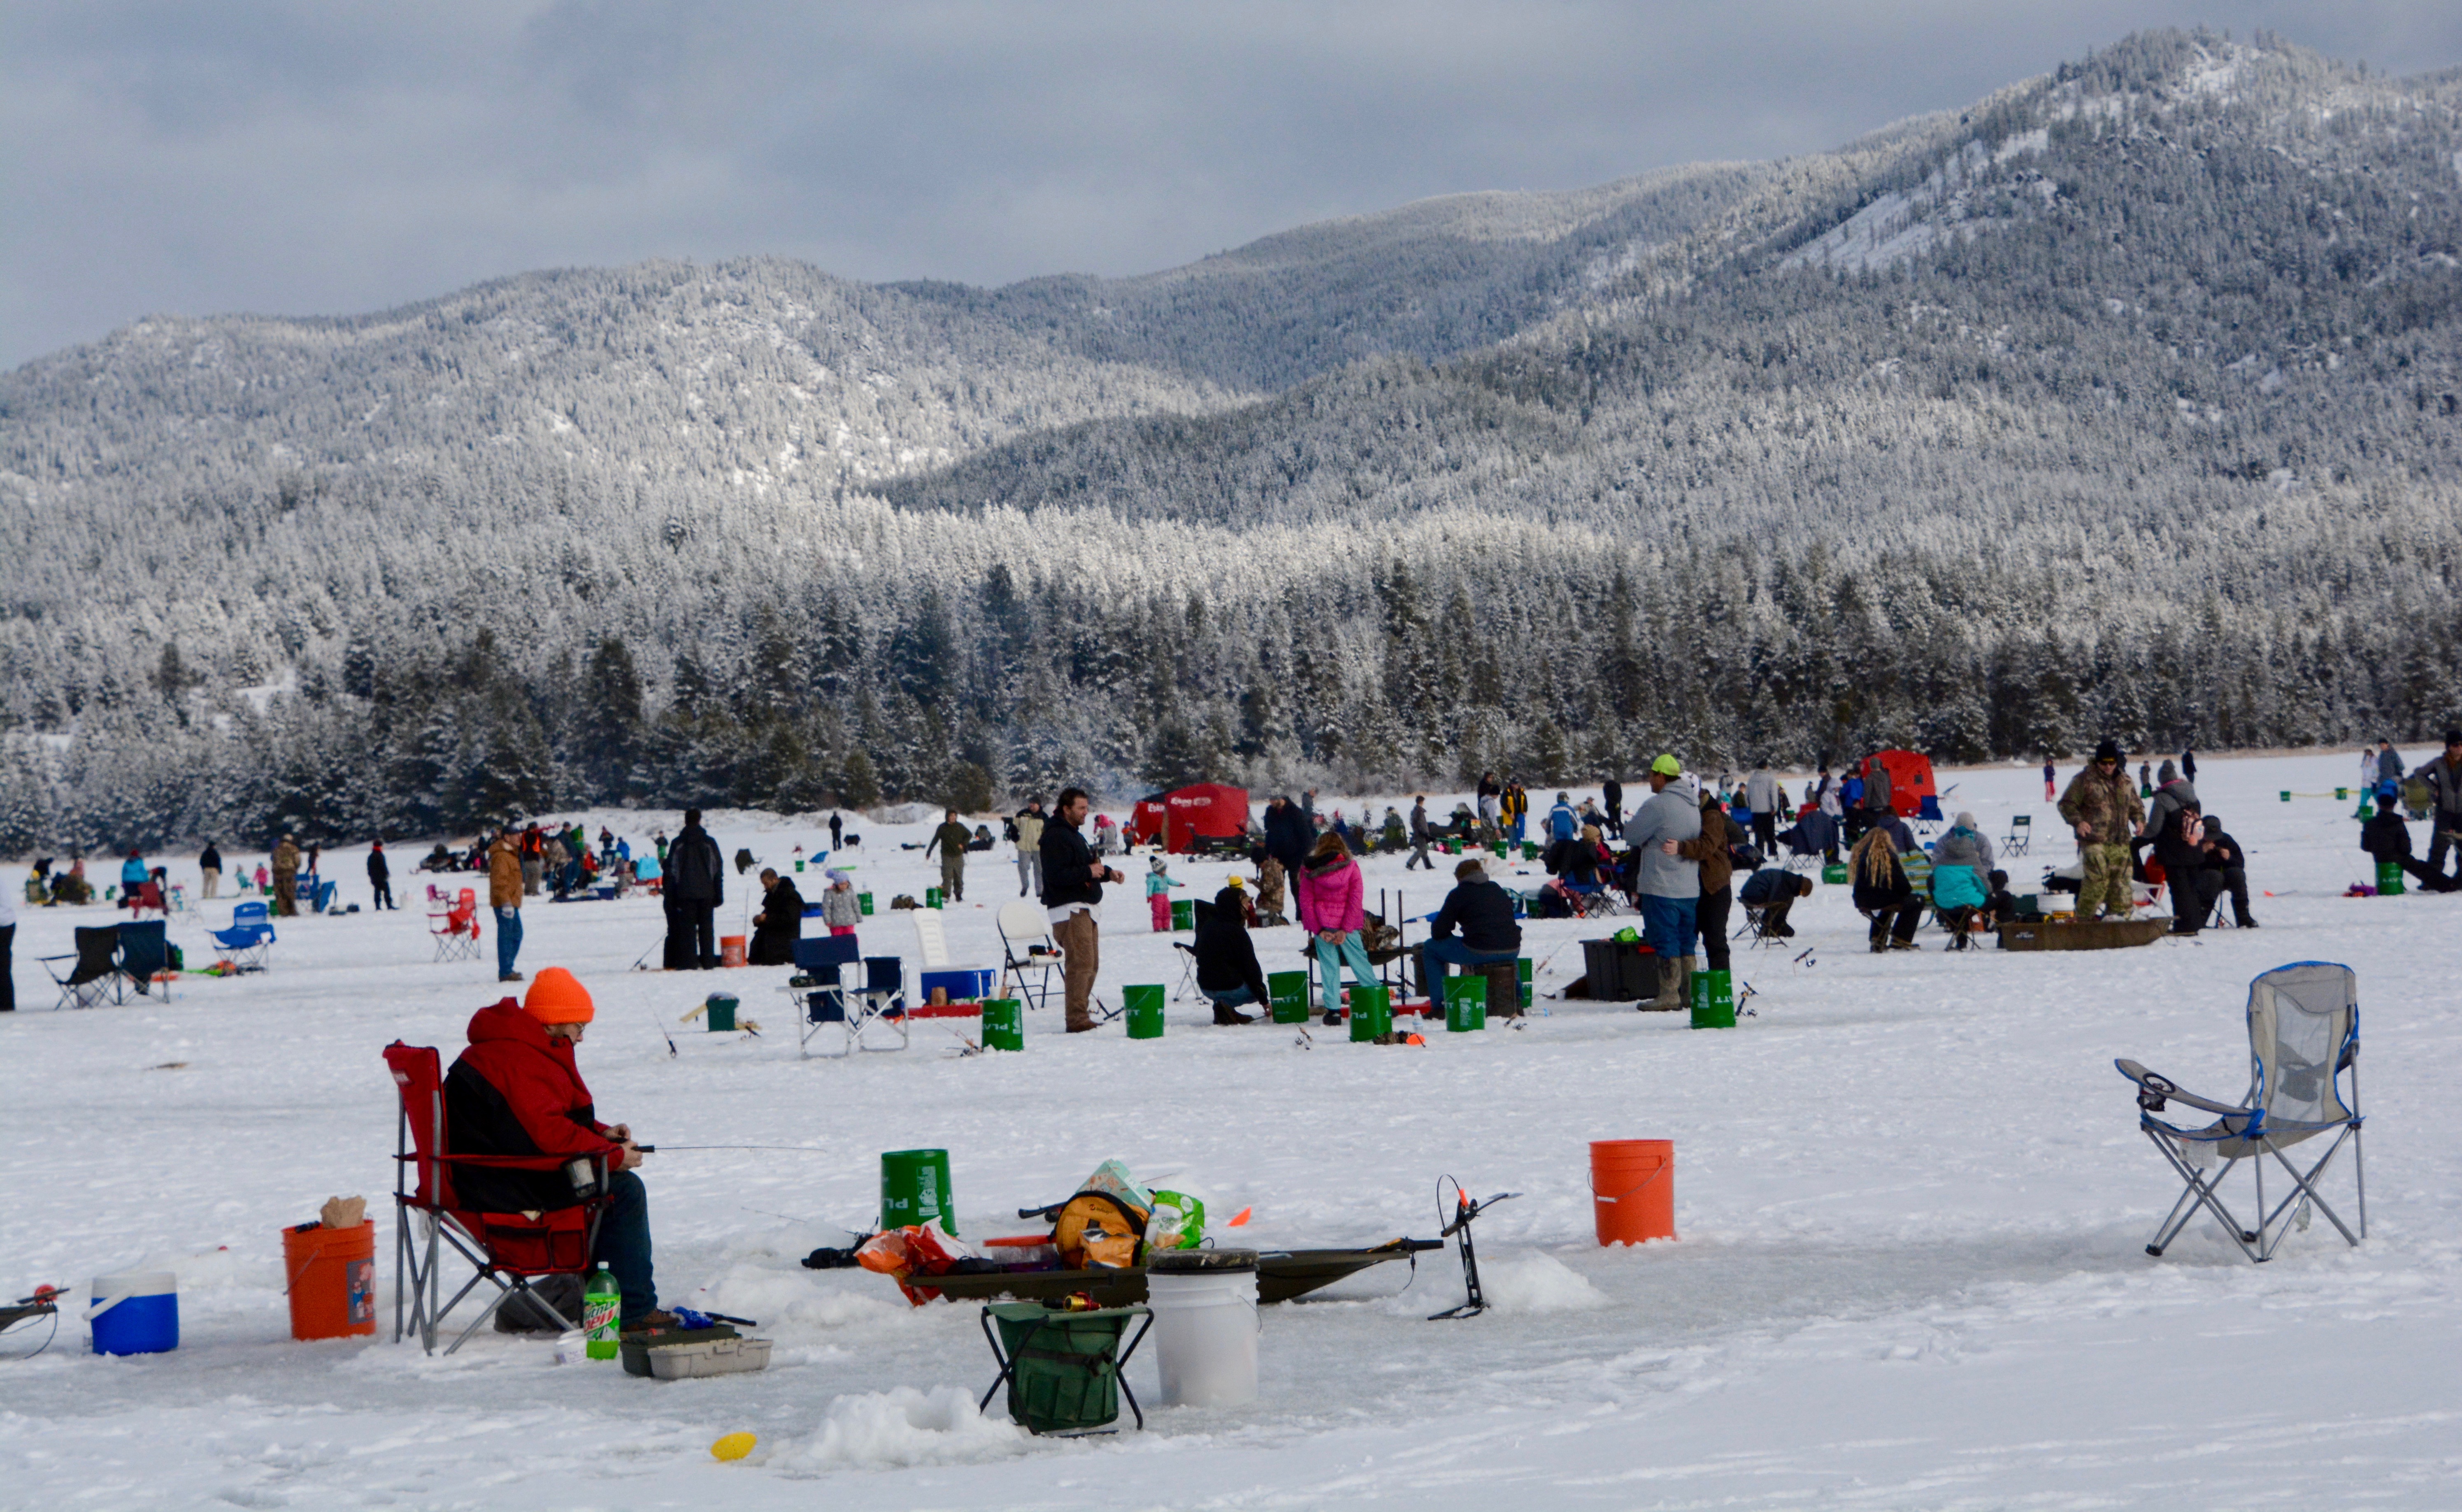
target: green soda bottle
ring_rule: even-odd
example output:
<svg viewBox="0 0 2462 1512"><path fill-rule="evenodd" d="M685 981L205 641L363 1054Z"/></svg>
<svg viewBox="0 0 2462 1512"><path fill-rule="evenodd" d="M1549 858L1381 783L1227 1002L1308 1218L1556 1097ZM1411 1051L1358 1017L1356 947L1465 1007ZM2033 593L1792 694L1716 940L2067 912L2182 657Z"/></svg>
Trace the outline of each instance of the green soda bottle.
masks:
<svg viewBox="0 0 2462 1512"><path fill-rule="evenodd" d="M587 1336L586 1354L593 1360L617 1359L619 1351L620 1287L606 1264L601 1264L586 1284L583 1301L583 1328Z"/></svg>

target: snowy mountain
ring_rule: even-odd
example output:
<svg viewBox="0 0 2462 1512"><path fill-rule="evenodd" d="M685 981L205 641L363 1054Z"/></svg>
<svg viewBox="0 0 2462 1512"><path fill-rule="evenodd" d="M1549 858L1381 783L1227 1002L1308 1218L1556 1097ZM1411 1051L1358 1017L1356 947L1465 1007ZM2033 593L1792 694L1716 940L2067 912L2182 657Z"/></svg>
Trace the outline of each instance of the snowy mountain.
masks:
<svg viewBox="0 0 2462 1512"><path fill-rule="evenodd" d="M287 822L331 832L453 828L488 812L620 798L797 806L879 794L983 801L1012 788L1328 771L1355 786L1512 765L1534 780L1625 768L1661 745L1704 762L1909 743L1968 759L2121 739L2212 746L2413 735L2462 715L2449 607L2462 553L2462 76L2389 80L2273 41L2161 32L1825 155L1671 171L1572 195L1462 195L1297 231L1142 279L863 287L780 260L531 274L358 320L157 319L0 377L0 721L11 733L0 849Z"/></svg>

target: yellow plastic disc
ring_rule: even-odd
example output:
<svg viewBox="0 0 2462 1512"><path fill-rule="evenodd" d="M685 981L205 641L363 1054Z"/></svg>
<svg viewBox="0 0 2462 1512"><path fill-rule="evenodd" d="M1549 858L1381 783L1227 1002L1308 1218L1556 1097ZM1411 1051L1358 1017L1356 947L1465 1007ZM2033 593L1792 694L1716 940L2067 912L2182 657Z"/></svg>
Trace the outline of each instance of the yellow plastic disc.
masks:
<svg viewBox="0 0 2462 1512"><path fill-rule="evenodd" d="M755 1446L757 1439L754 1434L744 1432L727 1434L711 1444L711 1454L718 1459L725 1461L739 1460L745 1458Z"/></svg>

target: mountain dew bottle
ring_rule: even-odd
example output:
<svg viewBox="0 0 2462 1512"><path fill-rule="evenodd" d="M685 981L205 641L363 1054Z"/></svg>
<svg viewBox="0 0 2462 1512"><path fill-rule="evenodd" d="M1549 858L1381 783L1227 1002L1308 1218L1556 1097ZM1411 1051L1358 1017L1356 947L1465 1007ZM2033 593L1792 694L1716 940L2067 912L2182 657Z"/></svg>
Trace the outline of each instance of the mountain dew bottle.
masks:
<svg viewBox="0 0 2462 1512"><path fill-rule="evenodd" d="M586 1284L583 1299L583 1328L587 1336L586 1350L588 1358L601 1360L617 1358L619 1351L618 1332L620 1305L620 1287L606 1264L601 1264Z"/></svg>

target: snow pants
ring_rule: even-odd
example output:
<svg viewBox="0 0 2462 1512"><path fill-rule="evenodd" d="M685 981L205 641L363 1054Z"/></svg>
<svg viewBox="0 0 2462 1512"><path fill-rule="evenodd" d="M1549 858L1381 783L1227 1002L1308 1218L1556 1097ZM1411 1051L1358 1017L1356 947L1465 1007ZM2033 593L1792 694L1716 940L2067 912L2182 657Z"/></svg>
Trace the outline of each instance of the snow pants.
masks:
<svg viewBox="0 0 2462 1512"><path fill-rule="evenodd" d="M2076 908L2076 918L2082 922L2095 918L2099 909L2106 909L2119 917L2127 918L2133 906L2131 848L2125 842L2116 844L2089 844L2083 846L2084 874Z"/></svg>
<svg viewBox="0 0 2462 1512"><path fill-rule="evenodd" d="M1313 950L1318 966L1320 1003L1324 1012L1336 1015L1340 1008L1340 978L1342 967L1348 963L1354 987L1377 985L1377 980L1357 931L1344 934L1339 941L1329 942L1319 937L1312 937Z"/></svg>
<svg viewBox="0 0 2462 1512"><path fill-rule="evenodd" d="M1149 896L1150 913L1153 932L1169 932L1172 927L1172 917L1171 900L1167 894L1156 893Z"/></svg>

